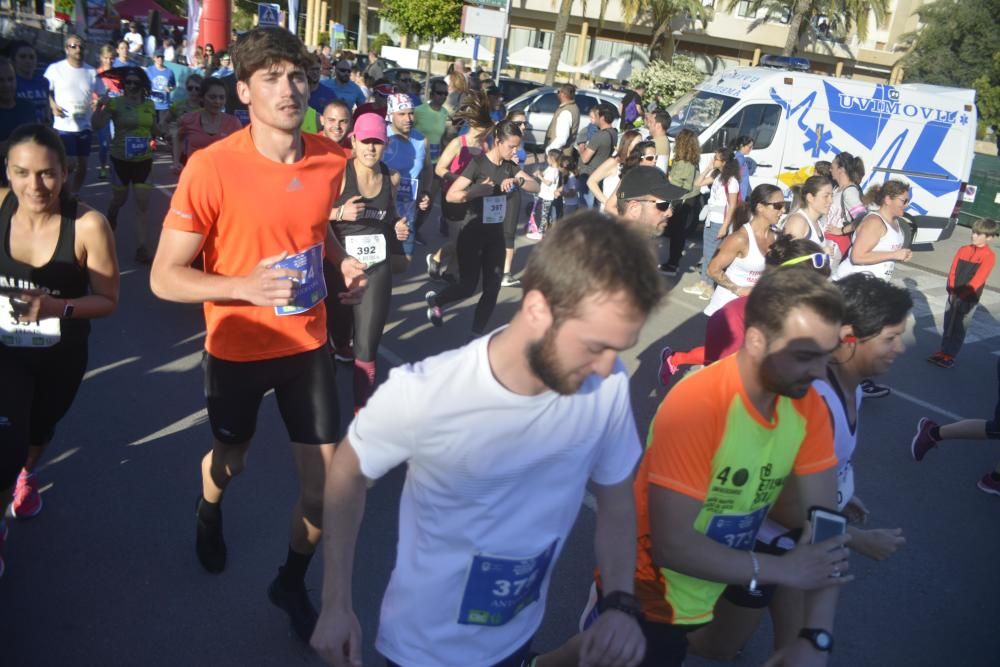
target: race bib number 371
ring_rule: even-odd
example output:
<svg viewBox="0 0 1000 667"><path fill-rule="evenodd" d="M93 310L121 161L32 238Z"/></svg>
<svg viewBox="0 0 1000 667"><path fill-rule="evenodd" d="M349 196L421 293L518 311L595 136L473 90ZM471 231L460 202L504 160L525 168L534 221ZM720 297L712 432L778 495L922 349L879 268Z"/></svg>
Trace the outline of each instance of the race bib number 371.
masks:
<svg viewBox="0 0 1000 667"><path fill-rule="evenodd" d="M506 624L525 608L539 598L542 584L552 561L559 540L555 540L546 550L534 557L524 558L497 557L478 554L473 557L461 605L458 622L467 625L500 626Z"/></svg>

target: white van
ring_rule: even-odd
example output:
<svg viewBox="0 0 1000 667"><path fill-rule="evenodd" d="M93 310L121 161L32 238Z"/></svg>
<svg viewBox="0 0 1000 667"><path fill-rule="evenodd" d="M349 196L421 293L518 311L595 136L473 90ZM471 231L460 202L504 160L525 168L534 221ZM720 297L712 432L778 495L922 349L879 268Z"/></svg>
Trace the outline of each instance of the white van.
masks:
<svg viewBox="0 0 1000 667"><path fill-rule="evenodd" d="M764 67L732 69L710 77L668 109L673 117L670 133L674 137L683 127L697 132L702 148L702 169L708 166L714 152L742 134L755 139L751 156L758 165L750 185L769 182L784 188L801 178L800 170L822 160L830 161L843 150L862 158L866 171L861 190L891 178L909 182L912 194L907 214L916 228L912 243L927 243L948 238L957 222L962 193L971 171L977 122L975 91L922 84L887 85Z"/></svg>

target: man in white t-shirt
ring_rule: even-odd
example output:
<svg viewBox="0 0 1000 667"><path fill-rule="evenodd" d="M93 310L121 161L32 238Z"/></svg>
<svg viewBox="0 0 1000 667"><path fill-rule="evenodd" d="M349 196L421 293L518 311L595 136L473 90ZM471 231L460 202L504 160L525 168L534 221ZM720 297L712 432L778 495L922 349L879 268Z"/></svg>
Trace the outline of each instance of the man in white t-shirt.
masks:
<svg viewBox="0 0 1000 667"><path fill-rule="evenodd" d="M144 40L138 29L138 25L134 22L130 22L128 32L123 35L123 40L127 42L129 46L129 54L140 54L143 48Z"/></svg>
<svg viewBox="0 0 1000 667"><path fill-rule="evenodd" d="M70 194L77 195L86 177L87 164L91 148L91 122L94 95L98 90L98 77L95 69L84 62L85 41L79 36L70 34L64 40L65 59L49 65L44 75L50 84L50 105L54 119L53 126L63 141L73 176Z"/></svg>
<svg viewBox="0 0 1000 667"><path fill-rule="evenodd" d="M395 370L352 423L329 468L324 509L324 580L322 612L311 643L330 664L361 666L361 629L352 608L351 582L357 534L363 512L367 479L377 479L402 463L409 464L401 501L396 564L384 597L376 646L392 665L484 667L518 665L530 657L530 642L542 622L551 575L588 487L597 498L596 555L607 591L601 614L582 642L579 662L637 666L645 653L633 595L635 520L631 480L641 451L630 404L627 372L617 354L633 346L648 315L661 299L662 287L648 240L628 226L609 224L605 215L589 211L561 221L533 251L523 278L524 298L509 326L452 351Z"/></svg>

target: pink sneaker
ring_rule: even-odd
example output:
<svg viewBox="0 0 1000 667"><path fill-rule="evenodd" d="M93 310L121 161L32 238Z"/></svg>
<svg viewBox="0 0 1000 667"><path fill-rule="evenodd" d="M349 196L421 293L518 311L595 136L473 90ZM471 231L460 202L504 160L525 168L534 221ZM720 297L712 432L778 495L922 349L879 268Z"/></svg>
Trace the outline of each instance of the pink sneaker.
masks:
<svg viewBox="0 0 1000 667"><path fill-rule="evenodd" d="M11 515L18 519L26 519L31 518L39 514L43 506L43 502L38 489L38 483L36 475L23 470L18 477L11 505Z"/></svg>

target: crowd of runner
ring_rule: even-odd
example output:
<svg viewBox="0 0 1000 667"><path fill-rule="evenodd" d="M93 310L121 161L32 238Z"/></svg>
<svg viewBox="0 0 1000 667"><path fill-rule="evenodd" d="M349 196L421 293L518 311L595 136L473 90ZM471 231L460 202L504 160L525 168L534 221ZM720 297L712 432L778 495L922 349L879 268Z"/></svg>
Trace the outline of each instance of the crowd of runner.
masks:
<svg viewBox="0 0 1000 667"><path fill-rule="evenodd" d="M294 633L333 665L361 665L362 629L353 610L352 573L366 493L373 481L406 462L395 565L384 596L375 645L391 666L681 665L688 653L731 661L755 633L766 609L773 621L775 658L794 665L824 665L831 654L839 589L851 583L850 552L884 561L905 543L901 528L869 526L867 505L855 494L854 459L862 401L891 391L874 383L902 353L912 297L891 281L894 264L910 260L900 222L910 197L907 184L891 179L862 193L863 159L843 152L795 189L793 203L775 185L750 186L752 137L739 137L702 172L697 137L686 129L669 139L670 114L642 109L641 91L631 91L620 108L602 102L581 131L574 86L563 84L541 158L529 166L524 112L505 113L490 83L457 67L426 90L384 80L377 62L311 52L285 29L259 27L239 37L215 66L177 80L158 47L148 68L135 63L132 35L102 49L100 69L85 64L85 39L67 35L64 58L37 74L33 47L20 43L0 64L0 117L7 183L0 194L0 480L11 518L30 519L43 509L36 469L87 369L89 320L114 314L120 293L116 225L132 193L136 264L150 264L150 288L160 299L205 307L204 385L211 436L195 504L195 552L205 571L222 573L228 562L221 501L246 464L262 399L273 389L301 481L291 517L287 556L267 590L270 600L288 614ZM660 379L670 387L641 444L620 354L635 346L644 323L664 298L666 277L677 276L688 230L704 226L701 281L683 290L707 302L705 346L685 353L663 350ZM394 275L408 270L430 220L447 239L427 252L426 320L443 327L448 306L478 294L468 344L395 370L376 388L378 349L392 305ZM587 491L596 498L595 571L577 635L547 654L533 650L554 569ZM1000 231L994 220L982 220L953 262L943 345L928 361L951 368L995 260L988 244ZM917 462L947 439L1000 439L1000 404L992 418L941 425L922 418L911 446ZM157 240L149 216L152 166L158 152L167 155L179 180ZM107 211L96 211L81 194L93 145L113 192ZM354 417L339 414L334 364L352 364ZM322 539L324 582L319 610L305 591L305 574ZM491 318L503 287L523 290L516 314L502 329ZM518 279L512 262L518 232L536 242ZM1000 467L979 480L980 489L1000 496ZM659 264L653 238L669 238L669 259ZM9 525L0 521L0 575ZM678 382L681 365L705 366Z"/></svg>

